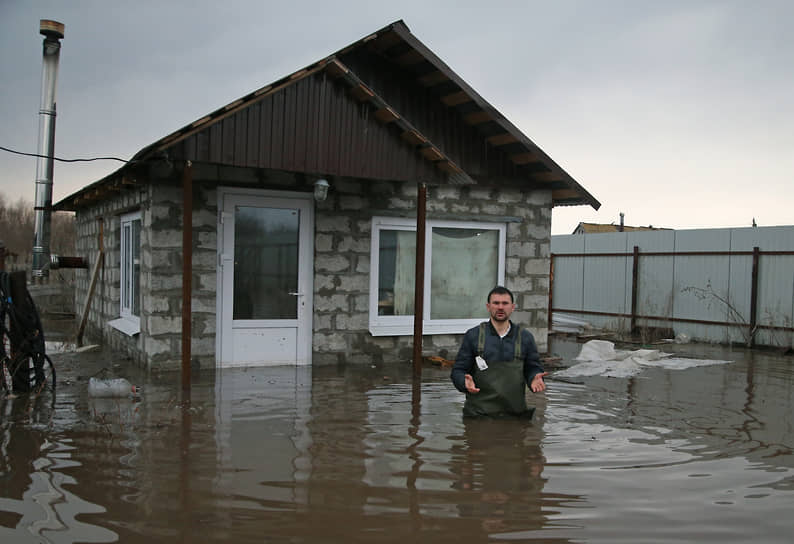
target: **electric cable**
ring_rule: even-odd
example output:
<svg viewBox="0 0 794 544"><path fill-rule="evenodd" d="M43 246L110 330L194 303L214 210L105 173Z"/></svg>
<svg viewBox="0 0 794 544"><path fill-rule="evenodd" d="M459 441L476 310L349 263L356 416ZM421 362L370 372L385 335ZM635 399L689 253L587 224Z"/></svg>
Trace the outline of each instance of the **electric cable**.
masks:
<svg viewBox="0 0 794 544"><path fill-rule="evenodd" d="M132 161L114 157L100 157L86 158L68 159L56 157L52 157L52 159L56 161L69 163L84 162L89 162L103 160L111 160L126 163L137 162L139 161ZM18 151L1 146L0 145L0 150L19 155L40 158L50 158L48 156L35 153L30 153Z"/></svg>

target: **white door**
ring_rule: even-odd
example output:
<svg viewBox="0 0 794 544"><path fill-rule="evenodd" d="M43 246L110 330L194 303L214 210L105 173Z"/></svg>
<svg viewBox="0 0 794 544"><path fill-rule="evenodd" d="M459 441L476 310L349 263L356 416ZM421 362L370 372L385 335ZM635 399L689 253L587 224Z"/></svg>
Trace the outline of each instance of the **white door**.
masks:
<svg viewBox="0 0 794 544"><path fill-rule="evenodd" d="M313 225L313 201L304 195L280 194L276 196L265 196L261 193L222 191L219 195L220 212L218 236L219 260L217 305L218 311L218 329L217 355L220 366L311 364Z"/></svg>

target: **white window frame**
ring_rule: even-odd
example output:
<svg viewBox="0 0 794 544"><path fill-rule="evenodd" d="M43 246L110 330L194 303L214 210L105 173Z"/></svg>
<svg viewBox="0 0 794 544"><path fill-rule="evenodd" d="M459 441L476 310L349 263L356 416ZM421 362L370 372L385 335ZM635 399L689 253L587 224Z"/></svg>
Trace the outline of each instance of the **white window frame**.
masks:
<svg viewBox="0 0 794 544"><path fill-rule="evenodd" d="M126 228L132 228L132 224L137 221L142 223L142 215L140 211L136 211L120 216L119 243L119 260L120 272L119 301L119 312L120 318L110 322L111 326L131 336L140 332L140 316L133 313L127 290L127 281L132 273L133 265L132 261L127 259L127 255L132 255L131 250L133 248L128 248L126 238L124 233ZM130 295L140 297L140 293L133 293ZM138 248L139 257L140 259L140 248Z"/></svg>
<svg viewBox="0 0 794 544"><path fill-rule="evenodd" d="M486 229L499 231L497 284L504 285L507 224L503 223L489 222L437 220L427 220L425 236L425 261L423 311L423 335L446 334L460 334L483 321L487 317L467 319L430 319L431 301L430 283L431 281L430 266L432 262L432 227L471 229ZM374 336L413 335L414 316L386 316L378 315L378 295L380 236L381 230L395 230L416 231L416 220L411 218L377 217L372 218L370 264L369 307L369 331ZM482 293L482 305L485 312L485 298L488 293Z"/></svg>

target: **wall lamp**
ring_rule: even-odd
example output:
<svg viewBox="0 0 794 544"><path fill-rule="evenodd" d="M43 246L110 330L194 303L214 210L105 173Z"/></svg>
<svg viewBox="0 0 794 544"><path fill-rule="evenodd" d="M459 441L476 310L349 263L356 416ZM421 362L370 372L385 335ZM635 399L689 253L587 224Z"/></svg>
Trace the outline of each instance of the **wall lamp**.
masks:
<svg viewBox="0 0 794 544"><path fill-rule="evenodd" d="M330 186L327 180L323 179L318 179L314 184L314 201L321 202L326 200L328 194L329 186Z"/></svg>

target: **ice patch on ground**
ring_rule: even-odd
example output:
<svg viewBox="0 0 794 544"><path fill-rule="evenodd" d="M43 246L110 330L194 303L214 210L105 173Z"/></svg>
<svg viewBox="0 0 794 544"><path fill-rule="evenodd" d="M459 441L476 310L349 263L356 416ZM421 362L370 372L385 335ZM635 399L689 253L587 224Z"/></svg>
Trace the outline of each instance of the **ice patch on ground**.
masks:
<svg viewBox="0 0 794 544"><path fill-rule="evenodd" d="M678 370L701 366L729 363L733 361L705 359L697 359L674 357L670 354L652 349L626 350L615 350L614 343L603 340L591 340L584 344L579 354L575 359L578 363L566 369L552 373L556 377L579 377L586 376L629 377L639 374L646 368L655 367Z"/></svg>

